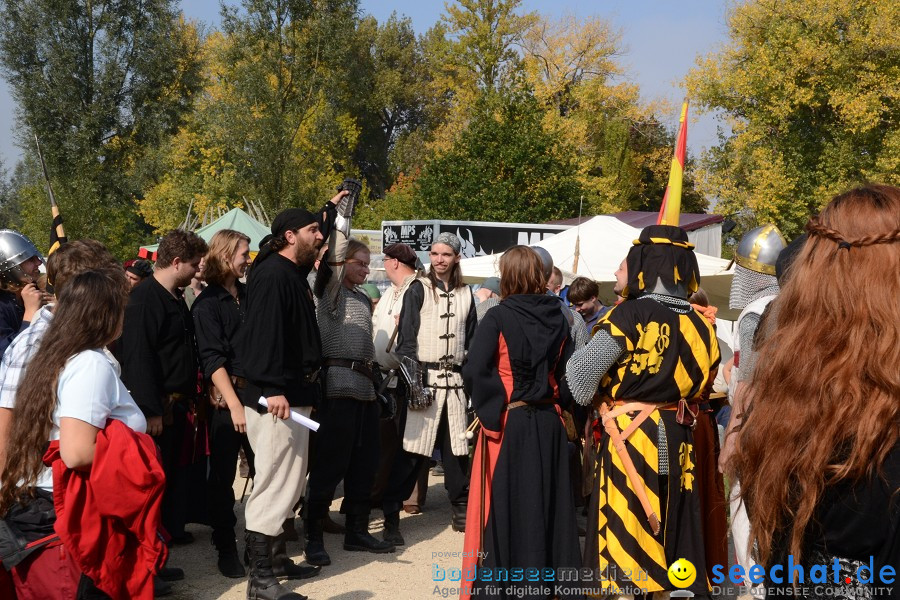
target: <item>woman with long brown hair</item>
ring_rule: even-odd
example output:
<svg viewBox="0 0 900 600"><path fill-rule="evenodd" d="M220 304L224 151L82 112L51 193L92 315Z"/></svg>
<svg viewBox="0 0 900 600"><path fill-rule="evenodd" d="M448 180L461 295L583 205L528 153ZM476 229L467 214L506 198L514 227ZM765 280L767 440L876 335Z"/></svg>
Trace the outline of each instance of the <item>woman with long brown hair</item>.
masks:
<svg viewBox="0 0 900 600"><path fill-rule="evenodd" d="M856 588L868 579L881 588L879 597L899 598L896 583L879 582L881 568L900 566L900 335L900 188L871 184L837 196L807 226L809 237L792 266L789 279L771 308L768 327L761 331L757 364L747 390L749 408L738 435L738 450L726 468L740 479L758 559L766 568L791 562L805 566L806 584L813 565L825 565L829 584L843 586L839 597L866 597L874 591ZM832 574L835 561L841 566L839 585ZM786 573L782 587L795 584Z"/></svg>
<svg viewBox="0 0 900 600"><path fill-rule="evenodd" d="M485 314L477 329L462 376L481 425L472 470L464 550L462 597L531 598L552 597L553 593L533 592L544 584L508 581L497 584L502 574L514 569L556 570L582 567L569 468L568 443L561 411L572 402L564 377L566 362L573 350L569 324L556 297L548 294L540 256L528 246L515 246L505 252L500 261L502 302ZM559 592L559 598L583 598L579 592ZM488 569L493 570L491 579L484 576Z"/></svg>
<svg viewBox="0 0 900 600"><path fill-rule="evenodd" d="M9 519L11 513L52 496L54 485L53 473L41 461L48 441L59 440L59 454L67 469L89 472L93 463L98 433L106 427L108 419L119 420L135 431L144 432L147 426L144 416L119 378L118 365L104 350L105 346L120 335L128 296L128 287L123 271L117 267L87 271L79 274L61 291L44 343L27 367L18 391L5 453L6 461L0 482L0 514ZM20 597L59 598L74 598L80 575L71 558L71 549L64 546L70 557L60 561L60 552L48 547L30 556L13 574ZM44 563L48 559L60 562L56 567Z"/></svg>

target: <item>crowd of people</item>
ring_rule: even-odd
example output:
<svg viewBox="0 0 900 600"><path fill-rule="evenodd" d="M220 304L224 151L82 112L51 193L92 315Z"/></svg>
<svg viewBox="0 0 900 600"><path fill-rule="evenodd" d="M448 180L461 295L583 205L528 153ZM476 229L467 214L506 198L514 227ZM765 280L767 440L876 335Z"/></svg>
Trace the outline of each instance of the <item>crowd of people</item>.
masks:
<svg viewBox="0 0 900 600"><path fill-rule="evenodd" d="M323 532L342 531L344 550L386 554L405 544L399 513L420 511L431 456L440 455L452 529L462 533L461 598L668 598L675 590L705 598L730 570L729 523L740 573L730 581L757 596L899 598L900 545L900 188L870 185L840 194L807 223L806 233L789 244L772 224L748 231L736 248L730 307L739 311L731 358L721 356L715 313L704 294L693 246L682 229L664 224L644 228L615 274L616 304L604 306L597 282L577 277L562 300L563 275L542 247L513 246L500 258L499 273L473 293L460 272L461 241L448 232L433 240L427 273L410 246L399 243L384 248L385 291L369 286L371 250L349 235L353 203L342 190L315 213L294 207L277 215L251 264L251 239L238 231L222 230L207 241L179 229L162 237L155 261L118 262L100 242L83 239L62 244L46 261L25 235L0 230L0 596L14 598L150 598L167 594L191 566L168 565L168 547L194 541L186 523L209 525L221 575L247 579L247 598L301 600L306 597L283 582L321 576L331 562ZM247 461L254 484L245 505L243 543L239 545L233 488L239 459ZM304 563L292 561L286 543L297 539L296 518L302 518ZM328 511L342 481L344 525L332 522ZM819 565L833 589L803 587ZM385 515L381 540L369 532L373 508ZM712 393L720 369L726 376L728 394ZM562 573L577 574L567 587L556 586ZM536 578L511 576L517 569L537 573Z"/></svg>

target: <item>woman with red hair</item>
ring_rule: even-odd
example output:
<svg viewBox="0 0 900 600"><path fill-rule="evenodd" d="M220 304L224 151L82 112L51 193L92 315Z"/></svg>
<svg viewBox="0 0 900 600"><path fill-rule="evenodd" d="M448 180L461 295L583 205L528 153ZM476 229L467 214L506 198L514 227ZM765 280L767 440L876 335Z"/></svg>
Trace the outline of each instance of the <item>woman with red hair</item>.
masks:
<svg viewBox="0 0 900 600"><path fill-rule="evenodd" d="M738 448L726 469L741 480L742 499L747 504L751 533L759 563L769 568L791 562L804 567L805 582L792 581L786 570L781 588L809 585L811 568L823 564L829 585L840 587L817 594L848 598L900 598L895 578L900 559L900 320L900 188L873 184L838 195L807 225L808 239L792 265L790 275L757 337L758 359L747 389L749 408L738 434ZM783 595L794 590L774 590L769 581L769 594Z"/></svg>

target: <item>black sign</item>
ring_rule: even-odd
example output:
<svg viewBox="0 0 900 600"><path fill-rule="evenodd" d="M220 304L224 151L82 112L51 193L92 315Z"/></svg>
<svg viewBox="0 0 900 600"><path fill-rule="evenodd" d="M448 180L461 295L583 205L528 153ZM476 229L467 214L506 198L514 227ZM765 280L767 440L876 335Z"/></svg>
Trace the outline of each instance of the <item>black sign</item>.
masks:
<svg viewBox="0 0 900 600"><path fill-rule="evenodd" d="M542 240L569 228L570 226L551 225L431 220L433 221L382 221L383 239L384 246L399 242L409 244L420 256L427 265L427 255L432 243L440 233L449 232L456 234L462 244L462 254L464 258L501 253L515 245L539 245Z"/></svg>

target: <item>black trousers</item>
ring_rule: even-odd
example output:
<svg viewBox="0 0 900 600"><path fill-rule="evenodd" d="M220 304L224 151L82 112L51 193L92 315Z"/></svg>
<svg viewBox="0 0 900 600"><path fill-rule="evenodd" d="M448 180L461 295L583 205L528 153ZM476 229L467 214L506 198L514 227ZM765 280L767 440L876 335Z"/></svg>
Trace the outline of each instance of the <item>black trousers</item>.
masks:
<svg viewBox="0 0 900 600"><path fill-rule="evenodd" d="M162 465L166 478L166 483L161 512L162 525L173 538L183 537L185 530L185 525L188 521L190 477L189 471L184 462L185 438L188 426L187 415L189 408L186 401L178 400L172 408L173 424L163 426L162 434L155 438L160 451Z"/></svg>
<svg viewBox="0 0 900 600"><path fill-rule="evenodd" d="M338 483L344 479L344 496L340 512L349 515L369 514L370 508L370 498L379 459L379 419L380 409L377 402L362 401L349 398L330 398L322 401L318 414L320 421L320 427L317 433L316 452L309 474L308 493L305 518L318 519L326 517Z"/></svg>
<svg viewBox="0 0 900 600"><path fill-rule="evenodd" d="M233 488L236 472L236 465L240 448L244 448L248 461L252 466L253 456L246 434L235 432L230 410L210 407L208 415L209 451L209 469L207 479L207 521L214 531L214 536L233 539L235 535L234 530L237 521L234 512L234 504L235 500Z"/></svg>
<svg viewBox="0 0 900 600"><path fill-rule="evenodd" d="M452 437L449 427L446 407L444 407L440 421L435 446L441 449L445 488L452 505L463 505L467 503L469 483L469 456L454 456L451 445ZM401 449L397 454L382 504L385 514L397 513L402 507L404 501L410 496L415 485L424 462L430 459L425 456L411 453Z"/></svg>

